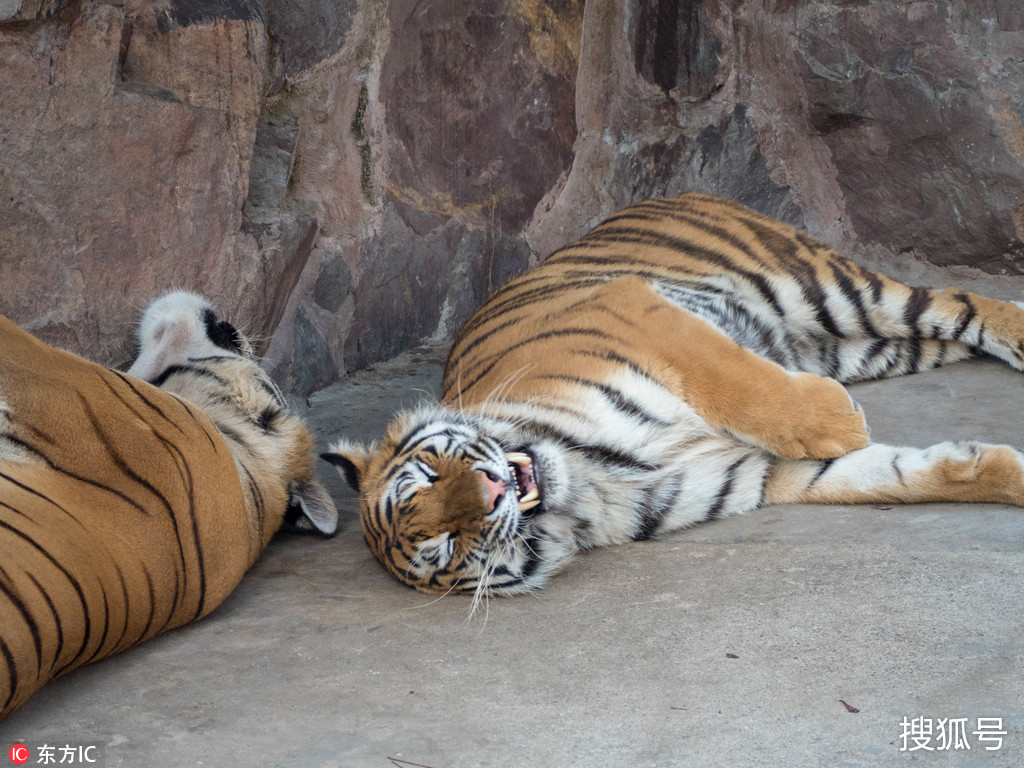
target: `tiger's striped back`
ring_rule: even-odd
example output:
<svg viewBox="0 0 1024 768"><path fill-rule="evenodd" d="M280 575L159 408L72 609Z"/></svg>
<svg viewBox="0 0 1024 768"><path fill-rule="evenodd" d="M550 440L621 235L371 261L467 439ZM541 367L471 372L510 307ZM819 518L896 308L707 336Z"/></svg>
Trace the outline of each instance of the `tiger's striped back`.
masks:
<svg viewBox="0 0 1024 768"><path fill-rule="evenodd" d="M200 407L140 379L110 370L44 344L0 317L0 720L13 711L48 680L205 616L227 597L280 525L291 493L310 491L313 470L312 439L300 421L283 412L273 393L266 392L254 415L244 416L248 404L233 401L227 373L232 366L249 365L250 391L264 392L256 366L225 350L192 371L169 355L162 370L181 386L190 379L219 403L212 416L233 428L225 435ZM253 420L269 408L274 412L265 426Z"/></svg>
<svg viewBox="0 0 1024 768"><path fill-rule="evenodd" d="M802 231L753 211L733 201L692 192L677 198L642 201L603 221L581 239L560 250L495 293L461 329L447 359L441 401L467 404L485 398L536 368L536 360L528 359L531 347L549 347L574 332L571 327L555 330L551 325L588 301L593 290L616 278L633 277L646 281L670 302L705 319L746 348L789 369L807 371L849 382L924 369L962 351L947 343L921 343L915 324L928 306L927 291L908 287L844 258ZM566 367L585 371L594 366L600 330L576 329L580 341L565 352L575 357ZM843 341L864 340L855 351ZM900 308L895 320L889 310L893 305Z"/></svg>

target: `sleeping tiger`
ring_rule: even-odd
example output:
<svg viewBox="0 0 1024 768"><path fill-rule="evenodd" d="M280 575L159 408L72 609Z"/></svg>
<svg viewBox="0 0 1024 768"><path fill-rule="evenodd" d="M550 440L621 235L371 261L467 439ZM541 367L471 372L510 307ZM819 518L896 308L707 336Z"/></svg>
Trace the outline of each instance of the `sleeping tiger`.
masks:
<svg viewBox="0 0 1024 768"><path fill-rule="evenodd" d="M48 346L0 317L0 719L7 716L48 680L204 616L224 600L269 542L289 508L309 518L324 533L334 532L337 514L332 501L314 478L313 440L301 420L288 413L282 395L256 363L249 341L197 295L175 292L158 299L146 310L138 330L139 356L125 375Z"/></svg>
<svg viewBox="0 0 1024 768"><path fill-rule="evenodd" d="M769 504L964 501L1024 505L1024 464L1021 453L1007 446L946 442L923 450L870 444L863 413L841 384L919 371L984 352L1024 370L1024 311L1017 306L960 291L910 288L844 259L807 235L730 201L696 193L630 206L498 290L459 331L445 366L441 401L397 415L378 444L368 447L341 439L324 455L360 493L362 529L373 554L398 580L428 593L475 591L479 597L538 589L579 550L650 537Z"/></svg>

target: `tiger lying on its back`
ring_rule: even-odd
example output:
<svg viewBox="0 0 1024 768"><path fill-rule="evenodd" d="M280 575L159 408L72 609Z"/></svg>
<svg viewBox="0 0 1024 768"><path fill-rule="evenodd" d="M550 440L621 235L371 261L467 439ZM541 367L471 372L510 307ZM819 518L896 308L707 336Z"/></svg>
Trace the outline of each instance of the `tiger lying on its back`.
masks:
<svg viewBox="0 0 1024 768"><path fill-rule="evenodd" d="M247 339L227 322L218 319L206 301L192 294L172 293L151 304L139 328L140 355L127 376L49 347L0 317L0 719L11 713L48 680L208 614L229 594L278 529L290 504L326 533L334 531L337 513L325 490L313 478L313 439L299 418L288 414L280 393L257 364Z"/></svg>
<svg viewBox="0 0 1024 768"><path fill-rule="evenodd" d="M401 414L390 425L380 445L369 449L341 440L325 456L360 490L363 532L376 557L401 581L428 592L473 591L503 595L537 588L578 549L647 538L696 523L781 502L835 503L949 501L986 501L1024 505L1024 462L1012 447L947 442L924 450L870 444L862 414L839 383L920 371L982 352L1024 369L1024 312L1016 306L951 289L939 292L902 285L841 258L803 233L728 201L691 193L677 199L648 201L626 209L502 288L463 326L448 357L441 403Z"/></svg>

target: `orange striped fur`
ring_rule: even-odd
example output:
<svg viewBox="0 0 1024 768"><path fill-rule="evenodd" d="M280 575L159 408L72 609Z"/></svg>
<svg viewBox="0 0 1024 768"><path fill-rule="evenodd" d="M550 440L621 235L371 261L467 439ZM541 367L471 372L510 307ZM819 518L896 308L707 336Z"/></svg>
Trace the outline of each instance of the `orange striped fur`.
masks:
<svg viewBox="0 0 1024 768"><path fill-rule="evenodd" d="M580 549L646 538L769 503L951 500L1024 504L1024 466L1019 452L1007 446L947 443L924 450L870 444L863 415L842 384L913 372L983 353L1024 369L1024 312L1018 306L959 291L910 288L843 258L808 235L732 202L696 193L632 205L497 291L460 330L447 360L440 403L398 415L379 444L368 448L340 440L327 456L360 489L363 531L375 555L396 578L426 592L514 593L538 588Z"/></svg>
<svg viewBox="0 0 1024 768"><path fill-rule="evenodd" d="M333 505L313 478L312 438L300 420L288 414L280 395L254 361L246 338L215 316L202 298L178 293L155 302L142 326L140 358L132 372L160 382L164 389L43 344L4 318L0 318L0 720L12 712L46 681L206 615L225 599L277 530L290 502L332 516ZM211 340L211 328L230 341Z"/></svg>

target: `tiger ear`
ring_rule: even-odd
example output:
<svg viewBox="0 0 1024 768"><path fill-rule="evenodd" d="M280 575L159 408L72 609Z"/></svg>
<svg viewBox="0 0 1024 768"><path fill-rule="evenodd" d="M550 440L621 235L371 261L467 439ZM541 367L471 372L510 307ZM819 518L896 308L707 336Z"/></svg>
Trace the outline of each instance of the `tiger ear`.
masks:
<svg viewBox="0 0 1024 768"><path fill-rule="evenodd" d="M369 449L357 443L341 440L330 446L330 450L320 454L320 458L335 466L352 489L358 493L370 460L373 454Z"/></svg>
<svg viewBox="0 0 1024 768"><path fill-rule="evenodd" d="M296 483L291 486L289 505L285 521L294 524L303 517L320 533L326 536L332 536L337 532L338 512L336 507L327 490L318 481L312 480L301 484ZM299 524L298 527L308 527Z"/></svg>

